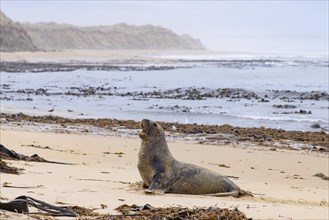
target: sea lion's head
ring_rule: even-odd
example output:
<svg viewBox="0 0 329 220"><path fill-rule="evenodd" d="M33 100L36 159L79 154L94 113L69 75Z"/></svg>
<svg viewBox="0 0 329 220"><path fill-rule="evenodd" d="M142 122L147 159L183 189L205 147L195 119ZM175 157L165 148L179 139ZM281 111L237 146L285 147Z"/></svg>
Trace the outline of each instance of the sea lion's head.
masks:
<svg viewBox="0 0 329 220"><path fill-rule="evenodd" d="M160 138L165 136L164 132L160 125L157 123L153 121L147 119L143 119L141 122L141 126L142 130L139 134L139 137L143 140L145 140L149 138Z"/></svg>

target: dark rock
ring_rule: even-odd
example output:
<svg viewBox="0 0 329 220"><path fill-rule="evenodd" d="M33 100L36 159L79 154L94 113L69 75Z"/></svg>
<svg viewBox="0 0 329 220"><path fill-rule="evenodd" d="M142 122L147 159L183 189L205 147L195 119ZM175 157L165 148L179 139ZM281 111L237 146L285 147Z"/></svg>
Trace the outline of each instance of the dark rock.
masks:
<svg viewBox="0 0 329 220"><path fill-rule="evenodd" d="M319 123L315 123L310 126L313 128L321 128L320 124Z"/></svg>

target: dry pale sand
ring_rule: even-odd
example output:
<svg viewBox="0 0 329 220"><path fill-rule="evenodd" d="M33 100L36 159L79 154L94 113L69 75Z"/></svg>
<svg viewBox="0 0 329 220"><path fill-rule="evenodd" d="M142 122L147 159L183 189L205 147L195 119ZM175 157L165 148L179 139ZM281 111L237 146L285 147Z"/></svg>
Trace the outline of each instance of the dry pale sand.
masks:
<svg viewBox="0 0 329 220"><path fill-rule="evenodd" d="M254 219L329 219L328 196L328 182L312 175L321 172L328 176L328 155L314 152L283 150L271 151L267 149L255 148L250 149L238 147L190 144L181 142L169 143L170 148L174 156L179 160L199 165L226 175L240 177L234 180L241 188L256 193L254 198L245 197L239 198L227 197L223 198L198 195L180 195L176 194L154 195L147 195L140 191L133 191L128 183L134 183L141 180L137 168L137 158L140 142L138 138L128 138L79 134L59 134L46 132L19 131L6 128L1 128L1 143L9 148L26 155L31 155L35 153L49 160L76 163L76 165L62 165L17 161L8 161L11 165L25 169L21 175L1 174L1 197L11 199L21 195L27 195L54 204L59 202L91 208L98 208L101 213L116 213L114 209L123 204L134 204L143 205L147 203L157 207L178 205L190 207L197 206L213 206L232 208L236 207ZM44 147L48 146L52 149L43 149L24 146L31 144ZM10 215L14 219L27 219L27 216L17 215ZM32 188L13 188L3 187L4 183L11 186ZM225 164L231 168L221 167L217 164ZM101 209L102 204L107 205L106 209Z"/></svg>

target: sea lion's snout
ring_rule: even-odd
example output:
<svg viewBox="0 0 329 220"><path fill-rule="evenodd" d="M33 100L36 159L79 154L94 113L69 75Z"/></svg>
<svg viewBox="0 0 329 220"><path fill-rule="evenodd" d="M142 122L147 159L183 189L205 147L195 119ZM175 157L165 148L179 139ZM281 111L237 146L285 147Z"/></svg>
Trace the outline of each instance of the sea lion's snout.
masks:
<svg viewBox="0 0 329 220"><path fill-rule="evenodd" d="M142 130L139 134L139 137L144 140L146 140L146 138L153 138L157 137L164 136L163 130L162 130L161 126L157 123L153 121L147 119L143 119L141 122L141 126Z"/></svg>
<svg viewBox="0 0 329 220"><path fill-rule="evenodd" d="M142 130L139 134L139 137L142 139L147 137L148 128L149 124L149 120L147 119L143 119L141 122L140 127L141 125Z"/></svg>
<svg viewBox="0 0 329 220"><path fill-rule="evenodd" d="M147 132L148 129L147 129L149 125L150 121L151 120L145 119L144 118L141 122L141 127L144 132Z"/></svg>

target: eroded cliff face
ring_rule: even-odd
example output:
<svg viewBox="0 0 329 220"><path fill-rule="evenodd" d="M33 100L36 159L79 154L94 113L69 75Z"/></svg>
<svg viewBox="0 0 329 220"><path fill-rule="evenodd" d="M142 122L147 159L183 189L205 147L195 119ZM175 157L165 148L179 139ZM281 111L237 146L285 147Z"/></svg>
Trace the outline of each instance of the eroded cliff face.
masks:
<svg viewBox="0 0 329 220"><path fill-rule="evenodd" d="M19 23L14 22L9 18L2 12L0 10L0 51L6 52L25 51L35 51L39 49L34 45L32 40L25 30L23 29Z"/></svg>
<svg viewBox="0 0 329 220"><path fill-rule="evenodd" d="M170 50L201 50L205 49L200 41L188 35L179 35L168 29L159 26L149 25L140 26L128 25L123 23L109 26L100 26L82 27L66 24L58 24L53 22L47 23L37 23L35 24L14 22L0 11L0 20L1 28L0 37L1 51L9 52L20 51L51 50L77 50L81 49L86 50L126 49L140 49L145 50L149 49Z"/></svg>
<svg viewBox="0 0 329 220"><path fill-rule="evenodd" d="M203 50L204 48L200 41L192 38L188 35L179 36L171 30L156 26L150 25L141 26L129 25L123 23L110 26L103 26L81 27L66 24L46 23L39 23L35 24L23 23L22 25L30 36L37 47L47 50L87 49L162 49Z"/></svg>

